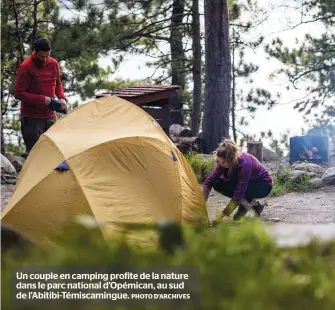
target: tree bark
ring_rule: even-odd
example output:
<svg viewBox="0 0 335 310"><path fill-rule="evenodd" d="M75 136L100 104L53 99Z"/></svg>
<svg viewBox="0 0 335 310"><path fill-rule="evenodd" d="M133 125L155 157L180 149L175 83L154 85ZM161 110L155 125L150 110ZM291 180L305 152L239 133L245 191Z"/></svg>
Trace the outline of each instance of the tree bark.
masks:
<svg viewBox="0 0 335 310"><path fill-rule="evenodd" d="M33 23L32 40L32 50L34 47L34 43L37 38L37 30L38 12L38 6L39 2L36 0L34 0L33 5Z"/></svg>
<svg viewBox="0 0 335 310"><path fill-rule="evenodd" d="M191 130L193 135L196 136L198 135L200 127L201 113L202 89L201 68L201 48L200 25L199 4L199 0L193 0L192 5L192 29L193 61L193 67L192 71L193 75L193 101L191 119Z"/></svg>
<svg viewBox="0 0 335 310"><path fill-rule="evenodd" d="M206 153L213 152L223 137L229 138L230 97L231 89L231 66L229 42L229 32L228 9L227 0L205 0L205 57L206 61L205 82L205 101L203 123L203 128L205 148Z"/></svg>
<svg viewBox="0 0 335 310"><path fill-rule="evenodd" d="M2 107L3 108L1 112L1 148L1 155L2 153L5 157L6 155L5 146L4 129L4 115L5 115L7 111L7 108L8 102L7 105ZM1 81L1 102L3 105L5 95L4 95L3 78Z"/></svg>
<svg viewBox="0 0 335 310"><path fill-rule="evenodd" d="M174 115L177 115L173 122L182 125L184 125L183 113L182 112L184 101L183 96L183 92L185 89L186 82L185 81L185 56L183 44L183 23L185 4L185 0L174 0L173 3L172 13L170 27L170 39L171 61L171 79L172 85L179 85L181 89L180 93L176 96L172 98L172 105L173 109L179 111Z"/></svg>
<svg viewBox="0 0 335 310"><path fill-rule="evenodd" d="M234 27L233 29L233 35L232 54L232 98L231 96L232 102L231 112L232 120L232 124L233 138L235 143L237 143L237 139L236 120L236 96L235 89L236 91L235 74L235 36Z"/></svg>
<svg viewBox="0 0 335 310"><path fill-rule="evenodd" d="M23 44L19 27L19 17L15 0L12 0L14 12L16 29L18 43L19 61L20 63L24 61L24 48Z"/></svg>
<svg viewBox="0 0 335 310"><path fill-rule="evenodd" d="M262 163L263 161L263 146L262 142L248 142L247 145L247 151L248 153L253 155L254 156Z"/></svg>
<svg viewBox="0 0 335 310"><path fill-rule="evenodd" d="M1 113L1 154L5 156L6 156L5 147L4 131L3 121L3 117Z"/></svg>

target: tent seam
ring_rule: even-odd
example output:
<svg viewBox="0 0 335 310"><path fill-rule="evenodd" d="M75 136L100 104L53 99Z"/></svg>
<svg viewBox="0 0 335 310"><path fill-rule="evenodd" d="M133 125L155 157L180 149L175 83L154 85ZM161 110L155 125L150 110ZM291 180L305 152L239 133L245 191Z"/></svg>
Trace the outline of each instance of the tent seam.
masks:
<svg viewBox="0 0 335 310"><path fill-rule="evenodd" d="M91 206L90 201L89 201L85 192L82 187L82 185L79 180L77 176L76 175L75 170L73 170L71 165L68 163L68 159L64 159L64 161L66 162L70 169L71 172L72 170L73 175L79 186L90 209L96 218L96 215L92 208L89 206ZM52 143L59 151L62 154L63 158L65 158L64 154L63 153L60 149L50 137L48 135L48 138Z"/></svg>
<svg viewBox="0 0 335 310"><path fill-rule="evenodd" d="M38 182L29 189L17 202L17 203L23 199L35 188L48 177L53 173L56 171L54 169L44 177ZM81 186L81 184L78 179L74 171L69 163L67 163L70 169L82 192L86 201L88 204L89 207L90 205L89 201L86 195ZM50 137L45 134L42 134L46 137L47 137L63 157L63 161L67 161L63 153L60 149ZM6 211L5 215L3 212L1 218L3 218L7 213ZM91 208L92 213L95 215L93 210Z"/></svg>

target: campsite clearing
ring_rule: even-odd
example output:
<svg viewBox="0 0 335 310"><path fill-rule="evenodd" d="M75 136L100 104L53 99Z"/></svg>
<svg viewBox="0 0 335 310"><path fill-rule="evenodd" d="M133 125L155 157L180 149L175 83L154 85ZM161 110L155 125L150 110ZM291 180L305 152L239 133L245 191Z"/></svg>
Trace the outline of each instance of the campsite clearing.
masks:
<svg viewBox="0 0 335 310"><path fill-rule="evenodd" d="M268 198L260 200L260 202L266 204L262 215L262 220L266 222L272 222L275 218L282 223L301 224L322 224L335 223L335 186L330 187L326 187L322 189L304 193L296 192L292 192L281 196ZM223 208L229 199L213 191L211 191L207 206L208 210L209 218L214 219L216 208Z"/></svg>
<svg viewBox="0 0 335 310"><path fill-rule="evenodd" d="M277 217L281 223L300 224L322 224L335 223L335 187L327 187L320 190L306 193L289 193L285 195L266 199L261 201L268 204L264 209L262 216L262 220L266 222L270 222ZM212 191L209 198L207 207L208 209L209 218L213 220L216 208L221 208L228 202L227 198L213 191ZM11 196L14 189L14 185L4 184L1 187L1 210L4 208Z"/></svg>

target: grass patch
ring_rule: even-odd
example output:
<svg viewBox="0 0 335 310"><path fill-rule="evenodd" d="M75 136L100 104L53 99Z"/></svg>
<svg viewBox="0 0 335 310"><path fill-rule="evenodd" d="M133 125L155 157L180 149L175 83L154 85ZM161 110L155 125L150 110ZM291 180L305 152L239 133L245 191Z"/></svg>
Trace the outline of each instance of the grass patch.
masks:
<svg viewBox="0 0 335 310"><path fill-rule="evenodd" d="M308 192L316 188L314 185L310 183L310 180L315 177L306 173L296 178L292 179L292 173L293 169L290 167L285 167L278 171L273 177L273 188L269 196L272 197L283 195L290 192Z"/></svg>
<svg viewBox="0 0 335 310"><path fill-rule="evenodd" d="M335 242L324 244L313 242L305 246L294 248L279 248L268 235L261 224L255 220L231 226L221 225L216 228L196 228L184 227L184 237L187 243L185 248L169 255L157 248L143 248L133 247L121 241L111 240L107 243L103 242L90 230L83 230L80 234L64 233L64 238L58 241L57 248L47 247L34 250L26 257L14 258L8 255L2 258L5 262L2 268L2 303L3 309L37 309L37 307L18 307L10 301L10 271L12 266L24 265L67 266L196 266L200 273L200 307L173 306L173 309L193 309L258 310L262 309L271 310L313 310L318 309L327 310L335 309ZM97 309L133 309L171 309L171 306L125 306L102 306ZM76 306L55 306L51 309L96 309L86 303ZM45 305L42 309L50 309Z"/></svg>
<svg viewBox="0 0 335 310"><path fill-rule="evenodd" d="M198 154L194 153L190 153L185 155L186 160L188 161L192 168L199 182L199 183L203 182L206 177L211 173L211 171L215 168L216 162L214 158L211 160L204 160L202 156Z"/></svg>

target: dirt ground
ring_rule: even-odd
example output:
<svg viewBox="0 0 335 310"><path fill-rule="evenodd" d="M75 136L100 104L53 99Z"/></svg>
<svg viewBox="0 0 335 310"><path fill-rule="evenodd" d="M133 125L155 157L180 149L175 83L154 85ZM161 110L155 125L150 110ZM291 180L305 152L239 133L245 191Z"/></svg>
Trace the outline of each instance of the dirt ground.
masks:
<svg viewBox="0 0 335 310"><path fill-rule="evenodd" d="M5 184L1 184L1 211L2 211L4 207L5 207L11 196L14 190L14 185Z"/></svg>
<svg viewBox="0 0 335 310"><path fill-rule="evenodd" d="M261 217L262 220L266 222L271 221L294 224L326 224L335 223L335 186L333 186L306 193L290 193L282 196L263 199L259 200L265 207ZM216 192L212 190L207 204L208 212L210 219L214 218L216 208L223 208L229 200Z"/></svg>
<svg viewBox="0 0 335 310"><path fill-rule="evenodd" d="M291 193L278 197L260 200L260 202L265 204L265 206L261 219L266 222L276 222L296 224L324 224L335 223L335 186L334 186L307 193ZM212 190L207 205L210 220L214 218L216 208L223 208L229 200L229 199ZM1 210L4 208L11 196L14 189L14 185L1 185Z"/></svg>
<svg viewBox="0 0 335 310"><path fill-rule="evenodd" d="M334 186L307 193L291 193L278 197L259 200L266 205L262 214L261 219L269 233L276 241L278 245L287 246L294 246L304 244L315 238L326 241L335 238L335 186ZM214 218L216 208L222 209L229 200L216 192L211 191L207 206L210 220ZM1 210L5 207L12 194L14 187L13 185L1 185Z"/></svg>

